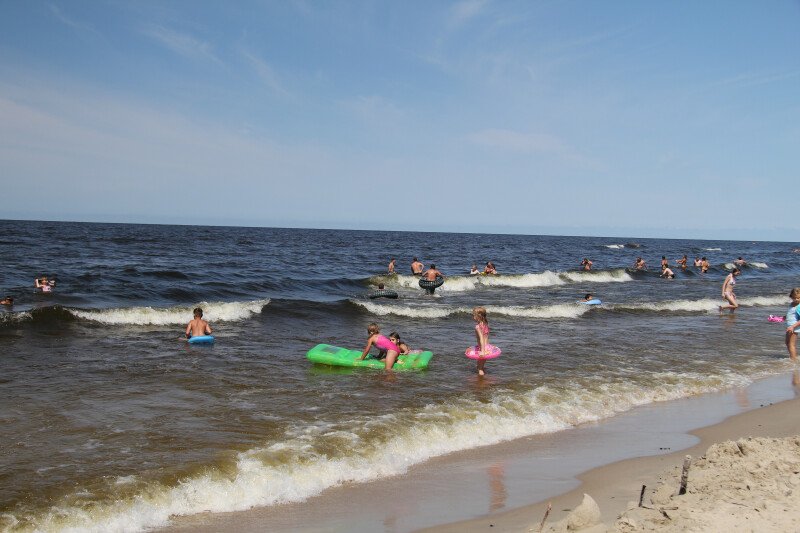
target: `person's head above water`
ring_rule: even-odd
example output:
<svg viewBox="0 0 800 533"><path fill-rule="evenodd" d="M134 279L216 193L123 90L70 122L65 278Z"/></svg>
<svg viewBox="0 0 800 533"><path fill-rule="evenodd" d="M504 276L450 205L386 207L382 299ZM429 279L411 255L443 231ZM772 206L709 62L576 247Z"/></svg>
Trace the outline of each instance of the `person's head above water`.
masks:
<svg viewBox="0 0 800 533"><path fill-rule="evenodd" d="M584 299L587 300L587 301L592 299L592 293L586 293Z"/></svg>
<svg viewBox="0 0 800 533"><path fill-rule="evenodd" d="M380 331L378 324L374 322L369 324L367 329L369 336L379 333Z"/></svg>
<svg viewBox="0 0 800 533"><path fill-rule="evenodd" d="M193 314L195 318L200 318L203 316L203 312L202 308L198 307L193 310Z"/></svg>
<svg viewBox="0 0 800 533"><path fill-rule="evenodd" d="M436 269L436 265L435 264L431 264L430 267L430 269Z"/></svg>
<svg viewBox="0 0 800 533"><path fill-rule="evenodd" d="M383 283L379 283L378 285L378 289L380 290L384 290L384 285Z"/></svg>

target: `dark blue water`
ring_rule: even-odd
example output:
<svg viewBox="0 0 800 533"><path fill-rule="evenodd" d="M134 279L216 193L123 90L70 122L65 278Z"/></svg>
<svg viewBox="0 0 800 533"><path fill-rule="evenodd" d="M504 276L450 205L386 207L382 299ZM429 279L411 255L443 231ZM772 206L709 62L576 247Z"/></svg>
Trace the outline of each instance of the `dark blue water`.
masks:
<svg viewBox="0 0 800 533"><path fill-rule="evenodd" d="M0 292L15 297L15 305L0 313L0 523L5 528L135 530L164 524L170 514L233 510L303 499L338 484L394 474L434 456L514 438L562 430L590 420L600 420L639 405L741 385L788 369L781 327L765 322L768 314L783 314L800 271L795 243L600 238L0 221ZM360 349L372 320L386 332L397 330L412 347L435 352L429 371L405 373L314 367L304 353L319 342ZM503 357L488 364L489 376L479 379L463 352L474 340L471 308L477 304L488 307L492 343L503 348ZM194 306L202 306L219 340L212 347L190 347L180 338ZM749 261L735 289L742 307L733 314L719 312L721 283L738 255ZM409 274L412 256L441 270L448 278L434 296L426 295ZM680 256L707 256L713 268L706 274L673 265ZM365 296L381 283L400 294L399 300L370 300ZM491 259L500 270L498 277L467 276L471 264L481 267ZM56 278L55 292L44 295L32 287L35 276ZM674 280L660 279L656 268L664 254L678 274ZM589 291L605 302L599 309L574 302ZM630 272L635 257L643 256L654 272ZM400 276L385 276L389 258L396 257ZM582 257L593 259L593 272L578 271Z"/></svg>

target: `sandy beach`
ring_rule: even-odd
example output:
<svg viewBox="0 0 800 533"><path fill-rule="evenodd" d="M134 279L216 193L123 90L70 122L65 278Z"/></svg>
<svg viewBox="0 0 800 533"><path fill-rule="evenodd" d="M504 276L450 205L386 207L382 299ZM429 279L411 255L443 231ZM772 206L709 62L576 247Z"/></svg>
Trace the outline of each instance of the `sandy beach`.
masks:
<svg viewBox="0 0 800 533"><path fill-rule="evenodd" d="M638 530L629 525L646 523L639 510L633 512L626 523L616 526L618 515L637 505L642 485L646 485L644 504L653 509L683 505L668 500L669 487L678 487L671 480L687 454L699 461L712 444L752 437L788 437L800 434L799 400L795 398L791 375L756 382L749 388L642 407L603 423L441 457L412 468L404 475L362 484L339 486L302 503L281 505L242 512L176 517L168 531L367 531L403 531L422 530L432 532L537 531L548 504L553 504L544 529L557 531L588 493L596 503L599 515L591 519L598 532L618 526L620 531ZM689 491L691 496L700 467L699 462L690 468ZM661 513L650 524L656 529L670 527L659 522ZM760 455L753 452L756 462L763 460Z"/></svg>

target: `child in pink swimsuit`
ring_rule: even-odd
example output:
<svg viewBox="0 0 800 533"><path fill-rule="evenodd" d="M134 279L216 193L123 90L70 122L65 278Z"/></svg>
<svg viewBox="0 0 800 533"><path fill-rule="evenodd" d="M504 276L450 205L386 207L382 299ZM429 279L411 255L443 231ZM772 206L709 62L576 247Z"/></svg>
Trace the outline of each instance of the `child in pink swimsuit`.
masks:
<svg viewBox="0 0 800 533"><path fill-rule="evenodd" d="M385 368L390 371L399 354L400 350L395 343L385 336L380 334L379 326L375 323L368 324L368 341L359 360L365 359L373 345L383 352L386 351L385 364Z"/></svg>
<svg viewBox="0 0 800 533"><path fill-rule="evenodd" d="M482 306L478 306L473 309L473 318L476 322L475 330L477 343L476 344L481 353L485 353L487 348L489 345L489 334L490 332L488 324L486 309ZM485 375L484 364L485 366L486 359L482 357L477 359L477 369L478 375L483 376Z"/></svg>

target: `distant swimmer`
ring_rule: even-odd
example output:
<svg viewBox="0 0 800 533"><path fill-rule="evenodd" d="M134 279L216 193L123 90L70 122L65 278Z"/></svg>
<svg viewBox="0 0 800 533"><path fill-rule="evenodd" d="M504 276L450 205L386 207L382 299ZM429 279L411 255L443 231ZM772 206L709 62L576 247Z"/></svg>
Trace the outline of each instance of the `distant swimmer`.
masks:
<svg viewBox="0 0 800 533"><path fill-rule="evenodd" d="M212 330L208 322L203 319L203 311L200 307L193 309L193 314L194 318L188 323L186 330L186 338L188 339L201 336L211 335Z"/></svg>
<svg viewBox="0 0 800 533"><path fill-rule="evenodd" d="M666 257L664 256L662 256L661 261L661 265L662 271L665 266L668 267L668 261Z"/></svg>
<svg viewBox="0 0 800 533"><path fill-rule="evenodd" d="M734 287L736 284L736 279L740 274L740 270L735 267L732 271L725 279L722 288L722 298L730 304L726 306L720 306L718 310L722 311L728 308L732 313L739 307L734 292Z"/></svg>
<svg viewBox="0 0 800 533"><path fill-rule="evenodd" d="M388 265L388 274L395 274L395 267L396 259L392 257Z"/></svg>
<svg viewBox="0 0 800 533"><path fill-rule="evenodd" d="M44 293L48 293L52 292L53 288L55 285L55 280L49 280L45 275L40 278L35 278L35 287L39 289Z"/></svg>
<svg viewBox="0 0 800 533"><path fill-rule="evenodd" d="M470 271L470 275L479 275L480 273L480 272L475 264L473 264L471 269Z"/></svg>
<svg viewBox="0 0 800 533"><path fill-rule="evenodd" d="M497 275L497 271L495 265L490 261L488 262L487 262L485 267L483 273L487 275Z"/></svg>
<svg viewBox="0 0 800 533"><path fill-rule="evenodd" d="M745 266L747 263L743 258L742 256L739 256L734 262L735 265L740 266Z"/></svg>
<svg viewBox="0 0 800 533"><path fill-rule="evenodd" d="M710 267L709 263L706 257L703 257L700 264L701 272L702 273L707 273Z"/></svg>
<svg viewBox="0 0 800 533"><path fill-rule="evenodd" d="M1 300L0 301L0 305L8 306L12 306L14 303L14 298L10 296L6 296Z"/></svg>
<svg viewBox="0 0 800 533"><path fill-rule="evenodd" d="M637 270L647 270L647 266L645 261L641 257L637 257L637 258L634 264L634 269Z"/></svg>
<svg viewBox="0 0 800 533"><path fill-rule="evenodd" d="M586 271L590 271L592 268L593 262L588 259L589 258L584 258L580 264L581 264L583 270Z"/></svg>
<svg viewBox="0 0 800 533"><path fill-rule="evenodd" d="M686 270L688 261L687 255L683 255L682 259L678 259L675 261L677 265L681 267L681 269Z"/></svg>
<svg viewBox="0 0 800 533"><path fill-rule="evenodd" d="M663 278L669 279L673 279L675 276L674 272L666 265L662 265L661 270L661 275L659 275Z"/></svg>
<svg viewBox="0 0 800 533"><path fill-rule="evenodd" d="M785 321L787 326L786 330L785 341L791 361L797 361L796 343L797 335L797 328L800 327L800 288L793 288L790 293L791 304L787 312Z"/></svg>
<svg viewBox="0 0 800 533"><path fill-rule="evenodd" d="M701 267L702 262L699 256L694 259L693 266L696 267Z"/></svg>
<svg viewBox="0 0 800 533"><path fill-rule="evenodd" d="M365 347L359 360L365 359L373 345L380 351L379 358L385 358L385 370L391 370L399 354L400 350L398 346L385 336L380 334L380 327L375 323L368 324L368 339Z"/></svg>
<svg viewBox="0 0 800 533"><path fill-rule="evenodd" d="M582 301L580 302L587 302L593 300L594 298L592 293L586 293Z"/></svg>
<svg viewBox="0 0 800 533"><path fill-rule="evenodd" d="M424 267L423 263L419 261L417 257L414 257L411 266L412 275L418 276L422 275L422 274Z"/></svg>

